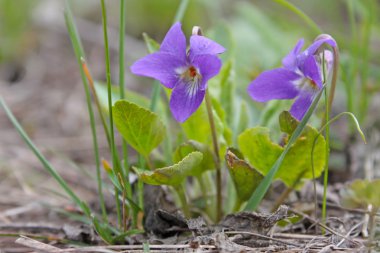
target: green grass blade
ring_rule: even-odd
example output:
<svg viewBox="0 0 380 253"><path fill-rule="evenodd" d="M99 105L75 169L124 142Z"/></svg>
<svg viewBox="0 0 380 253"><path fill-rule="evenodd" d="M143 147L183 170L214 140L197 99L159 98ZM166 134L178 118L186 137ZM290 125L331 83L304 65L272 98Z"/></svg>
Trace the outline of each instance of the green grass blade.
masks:
<svg viewBox="0 0 380 253"><path fill-rule="evenodd" d="M96 167L97 181L99 197L100 204L102 212L103 219L107 221L107 215L106 211L101 178L100 160L96 129L95 124L95 119L91 101L91 97L89 88L87 80L84 71L82 67L81 58L84 57L84 51L80 39L79 34L76 28L73 16L68 1L66 1L65 9L64 14L66 25L74 50L75 55L80 68L81 77L85 92L88 111L90 119L90 123L93 143L93 147L95 159Z"/></svg>
<svg viewBox="0 0 380 253"><path fill-rule="evenodd" d="M90 217L91 213L87 205L74 193L66 182L58 173L42 154L34 144L12 113L5 102L0 95L0 105L4 110L7 116L22 138L28 146L33 152L42 164L46 170L59 184L70 197L73 201L75 203L79 206L86 215L86 216Z"/></svg>
<svg viewBox="0 0 380 253"><path fill-rule="evenodd" d="M324 90L326 86L323 87L318 93L310 107L306 113L304 117L297 127L294 132L291 136L288 143L281 154L265 177L248 201L245 207L245 210L250 211L255 210L265 195L271 184L287 153L293 144L301 134L312 114L317 105Z"/></svg>
<svg viewBox="0 0 380 253"><path fill-rule="evenodd" d="M109 123L110 130L111 150L111 154L113 163L113 168L118 176L120 174L119 180L123 180L120 185L126 185L125 178L124 174L121 169L115 145L114 130L114 126L112 108L112 98L111 75L110 64L109 45L108 41L107 22L107 17L105 1L101 0L102 18L103 31L104 41L106 73L106 77L108 96ZM120 216L121 214L120 210L118 210L118 219L120 222L121 218ZM116 206L119 208L119 205Z"/></svg>
<svg viewBox="0 0 380 253"><path fill-rule="evenodd" d="M322 32L322 31L316 23L307 15L304 12L294 5L285 0L272 0L275 2L283 6L291 11L297 15L302 19L304 20L304 22L310 26L316 34L321 34Z"/></svg>
<svg viewBox="0 0 380 253"><path fill-rule="evenodd" d="M185 13L186 10L189 3L189 0L182 0L177 10L176 14L174 18L173 23L177 22L181 22Z"/></svg>
<svg viewBox="0 0 380 253"><path fill-rule="evenodd" d="M125 14L126 12L126 7L125 0L120 0L120 17L119 44L119 83L120 99L125 99L125 77L124 73L125 69L124 55L125 37L124 32L125 34L126 20ZM129 170L128 149L127 144L123 139L122 144L122 151L124 163L125 175L126 178L129 178ZM127 185L126 185L128 197L132 197L132 192L130 184L129 184L127 180Z"/></svg>

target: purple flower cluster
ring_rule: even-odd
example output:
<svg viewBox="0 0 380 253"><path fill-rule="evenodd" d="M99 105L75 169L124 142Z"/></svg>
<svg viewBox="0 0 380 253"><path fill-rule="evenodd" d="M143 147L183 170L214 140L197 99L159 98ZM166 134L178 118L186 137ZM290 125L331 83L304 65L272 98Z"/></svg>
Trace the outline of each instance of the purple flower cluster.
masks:
<svg viewBox="0 0 380 253"><path fill-rule="evenodd" d="M160 81L166 87L173 90L170 100L170 109L175 119L180 122L184 122L190 115L196 111L203 101L207 87L208 80L218 74L222 65L220 59L216 56L226 50L223 47L215 42L205 37L197 35L192 35L190 39L190 48L187 52L186 39L184 33L182 32L180 23L175 23L170 29L166 35L162 43L158 52L148 55L137 61L131 66L131 70L134 74L153 78Z"/></svg>
<svg viewBox="0 0 380 253"><path fill-rule="evenodd" d="M170 109L175 119L180 122L187 120L200 106L205 96L208 80L218 74L222 64L217 55L222 53L226 50L217 43L205 37L193 34L190 39L190 47L187 51L185 34L181 31L181 23L175 23L166 34L158 52L148 55L134 63L131 67L132 73L153 78L160 81L166 88L173 89L170 100ZM325 63L328 71L331 67L333 60L331 52L327 50L320 52L323 44L327 44L333 47L337 46L335 40L328 36L321 36L305 50L301 51L305 41L300 39L294 48L282 61L283 67L265 71L250 83L247 90L252 99L259 102L265 102L276 99L296 99L289 112L300 121L310 106L315 96L324 84L322 67ZM324 55L322 63L322 54Z"/></svg>
<svg viewBox="0 0 380 253"><path fill-rule="evenodd" d="M259 75L256 79L252 81L247 90L252 99L259 102L265 102L276 99L296 99L291 108L290 113L299 120L301 120L310 106L314 97L323 86L322 57L318 52L322 45L326 43L335 48L337 43L330 37L317 39L313 44L308 47L305 51L301 52L304 43L303 39L299 40L295 47L287 56L283 58L282 63L283 67L271 70L265 71ZM326 50L324 59L327 64L327 70L332 66L332 56L331 52Z"/></svg>

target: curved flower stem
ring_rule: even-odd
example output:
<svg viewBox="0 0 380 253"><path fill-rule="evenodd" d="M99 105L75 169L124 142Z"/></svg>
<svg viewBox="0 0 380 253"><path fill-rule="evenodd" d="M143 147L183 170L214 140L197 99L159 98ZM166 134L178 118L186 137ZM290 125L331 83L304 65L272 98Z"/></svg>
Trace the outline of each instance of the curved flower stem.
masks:
<svg viewBox="0 0 380 253"><path fill-rule="evenodd" d="M325 89L325 101L326 101L325 105L326 109L325 112L325 116L322 122L323 127L330 119L330 113L332 105L334 98L338 72L339 64L339 51L338 46L333 48L334 59L333 64L333 73L329 95ZM324 175L324 187L323 194L322 215L322 219L324 223L326 216L326 206L327 196L328 174L328 169L330 145L330 129L328 124L325 128L326 150L326 155Z"/></svg>
<svg viewBox="0 0 380 253"><path fill-rule="evenodd" d="M322 211L322 222L325 223L326 217L327 194L328 181L329 163L329 155L330 149L329 145L330 141L330 128L328 124L325 129L325 135L326 147L325 145L326 153L325 159L324 180L323 198ZM327 90L325 89L324 93L325 97L325 104L326 108L324 121L329 121L330 110L330 106L329 106ZM323 233L326 231L322 231Z"/></svg>
<svg viewBox="0 0 380 253"><path fill-rule="evenodd" d="M221 162L219 154L219 146L217 138L217 134L213 115L211 99L210 100L209 92L210 91L206 90L205 100L206 104L207 112L209 120L212 136L213 145L216 171L216 182L217 190L216 195L217 193L216 215L216 219L218 222L221 218L222 214L222 198L221 185L222 181L221 170Z"/></svg>

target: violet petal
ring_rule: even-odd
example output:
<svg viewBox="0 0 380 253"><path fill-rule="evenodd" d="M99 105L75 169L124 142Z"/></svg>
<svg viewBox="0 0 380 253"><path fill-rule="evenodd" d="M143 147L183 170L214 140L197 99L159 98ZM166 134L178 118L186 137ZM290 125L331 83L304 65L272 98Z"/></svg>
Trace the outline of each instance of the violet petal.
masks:
<svg viewBox="0 0 380 253"><path fill-rule="evenodd" d="M300 39L297 43L295 47L293 49L288 55L283 58L282 63L284 67L290 70L294 71L297 67L297 55L299 55L304 44L304 39Z"/></svg>
<svg viewBox="0 0 380 253"><path fill-rule="evenodd" d="M330 38L326 38L324 39L320 39L315 41L304 51L297 57L297 61L299 65L302 65L306 58L311 55L315 55L318 49L325 43L331 46L332 47L336 47L337 45L334 39Z"/></svg>
<svg viewBox="0 0 380 253"><path fill-rule="evenodd" d="M337 45L334 39L330 38L326 38L324 39L320 39L313 42L304 52L306 55L310 55L315 54L318 49L325 43L331 46L332 47L336 47Z"/></svg>
<svg viewBox="0 0 380 253"><path fill-rule="evenodd" d="M188 119L198 108L201 104L204 98L206 91L199 89L199 84L191 82L184 82L184 80L179 80L179 81L173 90L170 100L170 108L173 115L176 120L181 123Z"/></svg>
<svg viewBox="0 0 380 253"><path fill-rule="evenodd" d="M216 56L214 55L199 55L195 56L192 62L192 63L199 71L201 75L202 81L200 85L200 89L206 89L207 85L207 81L218 74L221 68L222 64L221 60Z"/></svg>
<svg viewBox="0 0 380 253"><path fill-rule="evenodd" d="M307 92L304 92L300 94L300 95L295 101L292 106L290 110L290 112L294 118L295 117L297 120L301 121L307 110L308 110L312 103L313 96L311 93Z"/></svg>
<svg viewBox="0 0 380 253"><path fill-rule="evenodd" d="M247 90L252 99L259 102L266 102L273 99L292 99L296 97L299 93L294 83L298 79L302 78L301 76L294 72L284 68L278 68L276 69L270 70L262 72L257 78L250 83Z"/></svg>
<svg viewBox="0 0 380 253"><path fill-rule="evenodd" d="M317 84L318 88L321 89L323 85L322 82L322 75L321 70L314 56L313 55L309 55L305 60L303 66L300 67L301 70L307 78L313 81Z"/></svg>
<svg viewBox="0 0 380 253"><path fill-rule="evenodd" d="M178 74L176 73L176 69L180 68L186 65L186 62L185 62L171 54L159 52L154 53L144 57L135 62L130 68L132 73L137 75L150 77L159 80L165 87L169 88L173 88L178 80Z"/></svg>
<svg viewBox="0 0 380 253"><path fill-rule="evenodd" d="M177 22L170 29L167 33L161 44L160 49L161 52L164 52L176 55L176 57L182 59L182 60L186 60L186 38L181 28L181 23Z"/></svg>
<svg viewBox="0 0 380 253"><path fill-rule="evenodd" d="M192 35L190 39L190 49L189 53L190 57L191 60L194 56L208 54L214 55L223 53L225 50L225 48L219 44L210 39L203 36L196 35Z"/></svg>

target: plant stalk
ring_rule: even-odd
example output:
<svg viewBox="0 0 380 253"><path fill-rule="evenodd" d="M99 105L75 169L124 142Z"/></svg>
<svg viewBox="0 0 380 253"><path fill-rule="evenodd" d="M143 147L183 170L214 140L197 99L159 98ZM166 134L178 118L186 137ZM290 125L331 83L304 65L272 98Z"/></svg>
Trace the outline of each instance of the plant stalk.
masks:
<svg viewBox="0 0 380 253"><path fill-rule="evenodd" d="M179 199L181 203L182 209L186 218L190 218L190 212L189 205L188 205L185 192L184 187L183 185L178 185L180 186L175 187L175 191L177 192Z"/></svg>
<svg viewBox="0 0 380 253"><path fill-rule="evenodd" d="M322 122L322 126L326 124L330 119L330 113L334 97L337 81L338 72L339 64L339 52L338 45L335 46L337 47L333 47L333 53L334 57L333 66L333 74L331 82L331 86L329 96L326 88L325 92L325 116ZM329 125L326 125L325 129L326 151L326 155L324 175L324 187L323 194L322 215L322 219L324 223L326 216L326 204L327 198L328 174L329 160L330 142L330 129ZM323 70L325 64L323 62Z"/></svg>
<svg viewBox="0 0 380 253"><path fill-rule="evenodd" d="M221 186L222 182L221 167L221 162L219 152L219 146L217 137L217 133L213 115L211 98L210 98L208 89L207 91L206 89L205 99L207 111L208 116L212 135L212 139L214 152L215 165L216 169L216 182L217 190L216 188L217 193L216 216L216 220L219 221L221 219L222 215L222 191Z"/></svg>
<svg viewBox="0 0 380 253"><path fill-rule="evenodd" d="M109 46L108 42L107 23L107 17L105 1L101 0L102 16L103 31L105 48L106 71L107 88L108 94L108 101L109 119L111 147L111 153L113 162L113 166L116 172L116 174L118 174L122 175L121 180L123 180L124 176L120 167L119 166L119 162L116 153L114 134L113 114L112 111L112 100L111 77L110 63ZM125 201L122 205L123 209L125 208ZM121 185L123 185L121 181ZM120 216L119 219L121 220ZM122 190L125 191L125 189Z"/></svg>
<svg viewBox="0 0 380 253"><path fill-rule="evenodd" d="M83 69L84 68L80 67L81 76L83 85L85 91L87 107L89 115L92 137L94 154L96 166L97 183L98 187L99 199L102 212L102 217L104 221L108 220L106 211L101 178L100 159L98 146L97 135L95 124L95 119L93 110L91 102L91 97L88 84L86 80L85 74ZM81 57L84 57L84 52L77 29L76 28L74 21L68 1L66 1L64 16L65 16L66 27L67 27L77 61L80 66L81 66Z"/></svg>

